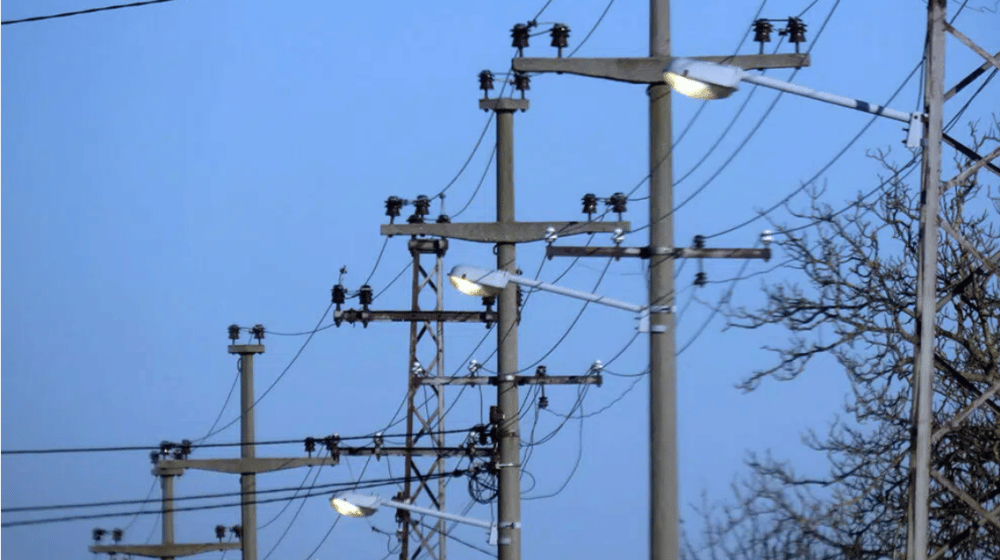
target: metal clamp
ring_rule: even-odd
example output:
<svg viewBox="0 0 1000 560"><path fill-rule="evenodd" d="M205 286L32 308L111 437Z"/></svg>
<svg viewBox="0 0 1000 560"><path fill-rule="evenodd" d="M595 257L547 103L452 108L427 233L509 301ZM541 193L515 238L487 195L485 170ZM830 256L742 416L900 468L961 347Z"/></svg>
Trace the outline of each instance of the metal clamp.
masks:
<svg viewBox="0 0 1000 560"><path fill-rule="evenodd" d="M643 310L638 317L639 323L637 327L637 332L647 332L662 333L666 332L666 325L650 325L650 314L667 314L676 312L676 306L672 305L666 305L664 306L652 306Z"/></svg>

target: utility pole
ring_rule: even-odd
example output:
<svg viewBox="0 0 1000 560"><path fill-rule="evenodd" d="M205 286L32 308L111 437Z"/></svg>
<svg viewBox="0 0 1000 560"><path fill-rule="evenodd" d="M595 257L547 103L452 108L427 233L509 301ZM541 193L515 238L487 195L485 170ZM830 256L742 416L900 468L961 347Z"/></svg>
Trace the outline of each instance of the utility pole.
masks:
<svg viewBox="0 0 1000 560"><path fill-rule="evenodd" d="M131 545L118 543L107 545L93 545L88 548L93 553L105 553L110 555L119 554L167 560L217 551L235 550L241 547L239 542L226 543L222 542L192 543L175 544L174 527L174 478L183 474L183 469L166 467L160 469L154 469L154 474L160 477L161 487L161 543L152 545ZM152 452L154 457L158 456L158 452Z"/></svg>
<svg viewBox="0 0 1000 560"><path fill-rule="evenodd" d="M447 321L497 323L498 375L494 377L445 377L423 376L410 381L421 385L470 384L497 384L496 424L498 442L493 464L498 476L498 557L504 560L520 560L520 440L518 416L518 386L524 384L600 383L600 376L549 376L542 374L531 377L518 375L517 356L517 326L519 314L516 287L510 286L497 298L497 313L490 311L488 303L485 312L417 311L403 312L370 310L365 302L362 310L335 310L335 321L360 322L364 324L374 320L429 320L443 317ZM513 116L516 111L526 111L530 104L522 96L528 87L528 76L520 75L515 78L516 89L521 90L522 99L488 98L488 91L493 89L493 76L487 70L479 74L480 86L485 94L478 107L486 111L494 111L497 124L497 221L484 223L452 223L444 215L434 223L427 223L415 214L406 224L391 223L380 227L383 235L410 235L412 243L420 237L429 236L483 243L495 244L498 268L516 272L516 244L547 239L553 234L561 236L629 230L629 222L517 222L515 218L513 171ZM387 214L392 219L400 215L400 208L406 202L396 196L386 201ZM419 210L427 197L420 197L412 202Z"/></svg>
<svg viewBox="0 0 1000 560"><path fill-rule="evenodd" d="M174 545L174 524L173 485L174 477L180 474L168 474L161 475L161 498L162 502L161 523L161 542L165 545ZM173 560L173 557L165 557L169 560Z"/></svg>
<svg viewBox="0 0 1000 560"><path fill-rule="evenodd" d="M497 464L499 481L498 506L498 559L503 560L520 560L521 556L519 391L515 379L518 372L518 307L517 286L510 282L497 297L499 319L497 332L498 362L497 406L501 417L498 428L499 459ZM528 100L498 98L480 100L480 108L495 111L496 125L497 191L497 224L515 224L513 161L513 115L516 110L526 111L528 107ZM518 274L516 263L516 244L509 242L499 242L497 246L497 269Z"/></svg>
<svg viewBox="0 0 1000 560"><path fill-rule="evenodd" d="M261 341L264 335L264 327L258 324L250 330L257 343L240 345L233 343L228 348L229 354L239 354L239 365L241 389L241 460L251 461L255 458L254 389L253 370L255 354L264 354L265 348ZM252 471L240 472L241 498L241 522L243 529L241 542L242 546L243 560L257 560L256 486L256 474Z"/></svg>
<svg viewBox="0 0 1000 560"><path fill-rule="evenodd" d="M946 0L930 0L927 5L927 46L924 90L926 121L924 129L921 181L921 205L918 272L916 304L918 320L917 327L918 340L913 369L916 381L913 391L914 429L913 478L911 490L911 522L908 528L908 560L923 560L927 559L929 524L929 484L930 478L933 381L934 375L935 323L937 292L938 219L940 190L944 63Z"/></svg>
<svg viewBox="0 0 1000 560"><path fill-rule="evenodd" d="M408 359L407 424L406 447L413 448L421 437L430 437L433 448L446 448L444 432L445 392L442 386L420 384L419 379L442 377L445 356L443 316L438 315L437 320L411 321ZM448 248L448 240L439 238L409 240L408 247L413 260L411 310L418 313L421 309L421 294L429 290L433 298L435 311L443 312L443 260ZM435 490L431 477L441 475L445 470L445 457L424 458L414 453L405 455L404 486L401 499L410 502L423 497L440 509L445 509L447 477L438 477ZM417 543L417 548L425 552L434 560L445 560L447 551L444 520L439 518L433 530L428 531L421 524L412 522L410 512L406 510L397 510L397 517L401 526L399 560L410 560L410 541ZM433 255L433 268L428 271L422 265L420 258L425 255ZM420 414L420 395L427 397L422 401L427 403L426 414ZM430 341L430 352L421 352L425 341ZM423 204L421 212L428 209ZM431 357L422 360L428 353Z"/></svg>
<svg viewBox="0 0 1000 560"><path fill-rule="evenodd" d="M256 499L255 481L256 474L309 466L335 465L339 463L338 439L334 436L323 440L330 452L327 457L258 458L255 453L254 400L253 375L254 355L264 353L262 341L266 330L259 324L249 329L257 344L236 344L241 328L232 324L228 329L230 343L228 350L230 354L238 354L241 383L241 455L239 459L189 459L191 444L187 441L180 445L163 442L159 453L152 453L153 475L161 477L163 492L163 545L137 545L90 547L94 552L108 552L165 558L190 555L219 550L241 549L245 560L256 560L257 550ZM229 543L185 544L173 544L173 477L182 475L186 469L192 469L240 475L241 489L241 528L239 542ZM372 449L357 449L357 453L375 454ZM310 446L308 437L305 443L308 452ZM173 457L168 456L173 448Z"/></svg>
<svg viewBox="0 0 1000 560"><path fill-rule="evenodd" d="M663 68L670 62L669 0L650 0L649 58L514 58L512 64L514 71L567 73L646 85L649 98L650 231L649 246L634 255L650 258L648 299L650 304L649 353L650 385L649 420L650 463L649 476L649 543L651 560L678 560L680 556L677 457L675 318L670 312L674 296L673 263L679 252L674 248L673 231L671 95L669 87L662 81ZM808 55L795 53L786 55L714 56L694 58L735 65L748 69L802 67L808 65ZM568 248L574 255L624 255L629 253L628 249L612 248L606 252L569 248L549 247L549 256Z"/></svg>
<svg viewBox="0 0 1000 560"><path fill-rule="evenodd" d="M991 510L933 467L934 445L949 432L955 429L978 408L988 404L997 407L989 398L1000 391L1000 381L981 392L968 383L974 400L947 422L942 420L938 428L934 430L933 396L937 366L935 362L935 314L951 300L955 291L938 300L937 279L939 227L984 264L969 276L1000 274L1000 252L987 258L948 222L940 217L940 197L943 192L961 183L982 167L1000 175L1000 169L990 163L1000 155L1000 147L983 157L943 132L943 103L967 86L989 66L1000 69L1000 53L992 56L946 21L946 0L930 0L927 7L925 89L925 121L921 178L921 202L918 273L916 303L918 341L914 357L912 473L907 536L907 560L927 560L930 547L930 479L934 479L943 490L958 498L984 522L1000 530L1000 517L995 509ZM968 75L945 93L944 85L945 45L947 32L986 60L985 64ZM948 181L942 183L942 140L972 160L970 166ZM933 558L938 558L959 542L937 543ZM944 362L942 367L949 376L962 376Z"/></svg>
<svg viewBox="0 0 1000 560"><path fill-rule="evenodd" d="M649 404L650 472L649 516L650 560L679 560L680 550L677 442L675 334L676 318L673 313L651 313L649 339L650 400ZM658 249L673 248L672 113L670 87L661 81L648 86L649 103L650 227L649 239L650 255L648 296L651 309L671 305L674 299L674 261ZM649 53L651 57L670 57L670 31L669 0L650 0Z"/></svg>

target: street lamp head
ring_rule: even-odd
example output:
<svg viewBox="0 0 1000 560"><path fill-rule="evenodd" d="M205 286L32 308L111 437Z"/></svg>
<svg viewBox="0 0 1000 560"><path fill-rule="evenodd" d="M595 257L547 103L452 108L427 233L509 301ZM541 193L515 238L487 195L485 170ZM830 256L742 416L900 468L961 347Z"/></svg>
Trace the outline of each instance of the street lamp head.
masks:
<svg viewBox="0 0 1000 560"><path fill-rule="evenodd" d="M330 498L330 504L339 514L350 517L367 517L374 514L381 502L379 498L375 496L347 492Z"/></svg>
<svg viewBox="0 0 1000 560"><path fill-rule="evenodd" d="M458 265L453 268L449 274L449 278L452 285L463 293L474 296L485 297L498 295L509 282L509 276L505 272L464 265Z"/></svg>
<svg viewBox="0 0 1000 560"><path fill-rule="evenodd" d="M730 96L736 89L745 72L741 68L686 58L674 58L664 69L664 80L672 89L686 96L698 99L708 100L721 99Z"/></svg>

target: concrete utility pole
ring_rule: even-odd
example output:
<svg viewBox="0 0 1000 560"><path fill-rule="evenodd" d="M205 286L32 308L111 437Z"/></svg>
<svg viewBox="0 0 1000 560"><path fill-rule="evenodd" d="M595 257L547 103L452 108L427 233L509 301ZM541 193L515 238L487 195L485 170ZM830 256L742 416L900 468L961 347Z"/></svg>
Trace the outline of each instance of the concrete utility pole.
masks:
<svg viewBox="0 0 1000 560"><path fill-rule="evenodd" d="M339 450L331 439L328 445L330 455L325 457L257 458L255 453L254 400L253 377L254 355L263 353L265 348L261 343L265 330L262 325L256 325L249 330L258 343L241 345L234 343L239 339L240 327L232 324L228 330L231 343L228 347L228 353L240 355L241 401L241 457L237 459L189 459L190 446L175 451L173 458L166 457L167 449L163 449L163 458L154 453L153 475L163 477L164 499L163 528L164 542L173 541L173 505L167 503L168 495L172 501L172 479L189 469L235 474L241 476L241 542L229 543L185 544L181 545L171 544L144 546L90 547L95 551L159 557L184 556L217 550L242 549L244 560L255 560L257 553L256 499L255 480L256 474L309 466L335 465L339 463ZM360 449L360 453L375 454L373 449ZM157 547L170 554L162 553Z"/></svg>
<svg viewBox="0 0 1000 560"><path fill-rule="evenodd" d="M183 469L166 466L154 470L154 474L161 478L161 544L147 545L132 545L117 543L109 545L93 545L88 548L93 553L118 554L172 560L178 557L183 557L217 551L234 550L240 548L240 542L229 543L217 542L176 544L174 533L174 478L183 474Z"/></svg>
<svg viewBox="0 0 1000 560"><path fill-rule="evenodd" d="M260 343L264 333L264 326L258 325L251 329L259 344L231 344L228 348L229 354L238 354L241 386L241 459L246 461L255 459L254 391L253 378L254 355L264 353L265 347ZM256 474L252 471L244 471L240 473L241 495L241 522L243 529L241 541L242 545L243 560L257 560L256 487Z"/></svg>
<svg viewBox="0 0 1000 560"><path fill-rule="evenodd" d="M518 370L518 315L517 286L511 283L497 297L499 319L497 333L498 351L497 355L498 369L497 404L501 417L498 427L499 448L498 473L499 484L498 503L498 559L503 560L520 560L521 556L519 391L516 382ZM513 115L516 110L525 111L528 107L528 100L498 98L480 100L480 108L494 110L496 116L497 202L497 224L515 224L515 217L513 165ZM497 243L497 269L518 274L516 263L516 244L509 242Z"/></svg>
<svg viewBox="0 0 1000 560"><path fill-rule="evenodd" d="M407 432L407 445L404 449L381 448L384 455L404 455L406 464L403 494L395 499L410 502L423 500L436 509L445 511L444 488L447 478L438 478L436 494L432 481L445 471L445 459L455 457L492 457L495 466L504 462L499 459L499 442L496 450L486 447L447 447L444 438L444 387L448 385L495 385L515 394L519 385L572 384L602 384L601 375L573 376L549 376L541 366L533 376L512 375L498 376L480 376L473 370L471 376L444 376L444 322L460 322L509 323L516 320L517 305L506 321L489 309L483 312L445 311L441 287L445 284L443 258L449 246L448 236L484 242L488 240L506 240L508 245L535 235L542 239L546 228L553 227L576 233L591 229L591 224L548 222L523 224L517 223L453 224L442 217L435 223L422 223L426 215L414 214L406 224L390 224L383 227L383 234L410 233L408 248L413 259L413 283L411 309L407 311L381 311L369 309L371 288L365 285L360 290L362 309L341 309L347 289L339 285L334 288L335 324L380 321L410 322L409 378ZM400 511L400 559L409 560L412 547L438 560L445 558L445 523L438 523L434 529L410 521L409 511ZM434 293L435 310L420 309L420 295L426 291ZM433 358L420 361L420 342L430 339ZM428 271L421 265L421 255L434 254L434 267ZM421 448L414 447L421 437L431 437L433 446ZM417 403L436 399L436 404L422 413ZM628 227L627 223L598 224L601 231L614 227ZM416 237L414 230L441 237ZM416 396L423 390L433 391L420 400ZM503 107L509 106L511 99L497 103ZM398 215L394 209L386 213L394 217ZM502 231L493 226L510 228Z"/></svg>
<svg viewBox="0 0 1000 560"><path fill-rule="evenodd" d="M669 0L650 0L649 58L514 58L512 67L515 71L568 73L648 85L649 104L650 226L649 248L635 255L650 258L649 305L658 312L650 313L649 354L650 383L649 422L650 451L649 494L650 559L655 560L678 560L680 555L677 459L675 317L668 311L674 300L673 260L679 255L674 247L673 231L671 95L669 87L663 82L662 71L670 60ZM799 67L808 65L808 55L788 55L720 56L695 58L736 65L748 69ZM552 247L548 254L558 254L560 248Z"/></svg>
<svg viewBox="0 0 1000 560"><path fill-rule="evenodd" d="M673 313L651 313L649 340L650 397L649 407L650 431L650 502L650 559L655 560L679 560L680 549L678 504L676 384L675 338L676 318ZM673 206L671 90L662 80L646 89L649 96L650 228L649 303L651 307L671 305L674 299L674 260L659 250L673 248ZM669 0L650 0L649 57L670 57L670 31Z"/></svg>
<svg viewBox="0 0 1000 560"><path fill-rule="evenodd" d="M600 383L600 376L537 376L532 378L517 375L517 332L518 312L516 287L511 285L497 299L497 313L441 312L451 320L496 322L498 330L498 373L497 377L422 378L415 381L424 384L497 384L498 440L495 464L498 474L498 557L502 560L519 560L521 556L520 493L520 440L518 416L518 385L523 384L537 384ZM496 243L497 267L516 273L516 244L544 240L552 231L561 236L630 230L629 222L517 222L515 218L513 171L513 116L515 112L528 110L529 103L526 99L486 98L479 101L480 109L495 111L497 126L497 221L485 223L450 223L446 220L428 224L416 219L404 224L390 223L381 227L382 235L435 236L484 243ZM341 311L337 308L335 321L404 320L430 318L432 312L387 312L347 310ZM485 90L492 89L492 78L490 74ZM389 216L398 216L398 212L388 211Z"/></svg>
<svg viewBox="0 0 1000 560"><path fill-rule="evenodd" d="M161 522L161 542L165 545L174 545L174 513L173 496L174 498L173 486L174 476L178 476L178 474L166 474L161 476L161 499L162 503ZM173 560L173 557L166 557L166 560Z"/></svg>

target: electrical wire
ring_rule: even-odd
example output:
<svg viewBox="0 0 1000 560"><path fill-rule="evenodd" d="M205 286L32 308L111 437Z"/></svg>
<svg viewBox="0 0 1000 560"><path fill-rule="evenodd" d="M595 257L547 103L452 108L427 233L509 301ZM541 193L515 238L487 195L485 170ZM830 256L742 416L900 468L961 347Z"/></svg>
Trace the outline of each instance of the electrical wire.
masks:
<svg viewBox="0 0 1000 560"><path fill-rule="evenodd" d="M750 259L746 259L742 264L736 278L731 283L728 291L720 299L718 306L712 307L712 311L692 337L675 352L675 356L680 356L684 352L699 338L717 314L721 306L728 303L731 299L737 284L744 272L745 272L751 261Z"/></svg>
<svg viewBox="0 0 1000 560"><path fill-rule="evenodd" d="M452 217L455 218L464 213L475 199L484 183L486 177L494 162L494 157L497 150L497 146L495 143L488 158L487 165L484 170L473 193L463 207Z"/></svg>
<svg viewBox="0 0 1000 560"><path fill-rule="evenodd" d="M30 455L86 453L147 451L162 451L165 444L170 450L185 445L172 442L164 442L159 445L114 446L102 447L78 447L56 448L22 449L0 451L0 455ZM250 442L219 442L217 443L192 443L188 446L192 449L209 448L240 447ZM255 446L302 444L308 438L290 438L284 439L257 441L252 442ZM346 441L371 439L379 433L375 432L363 435L337 436L340 441ZM402 433L380 435L385 439L398 438L405 438L407 434ZM467 432L470 428L448 430L441 432L450 434ZM314 437L317 443L322 443L323 437Z"/></svg>
<svg viewBox="0 0 1000 560"><path fill-rule="evenodd" d="M837 160L878 117L873 117L854 139L825 166L791 195L749 221L742 223L734 228L705 237L707 238L728 233L753 222L783 205L793 196L811 184ZM878 186L845 207L829 216L834 217L856 206L872 195L880 191L892 181L905 179L915 169L914 165L917 161L919 155L915 154L911 160ZM998 70L994 70L944 128L945 132L951 129L976 97L977 97L996 74ZM923 73L925 59L922 58L915 69L910 74L886 104L890 102L902 90L918 69ZM807 228L825 220L815 220L806 224L791 229L781 229L777 233L787 234ZM958 16L957 12L951 21L953 22ZM899 175L905 170L905 174Z"/></svg>
<svg viewBox="0 0 1000 560"><path fill-rule="evenodd" d="M915 154L910 160L877 186L844 207L837 211L806 223L792 228L779 228L775 230L775 234L786 235L809 228L841 214L857 206L875 194L883 191L886 186L892 182L902 180L909 176L913 171L917 169L916 164L919 160L919 154Z"/></svg>
<svg viewBox="0 0 1000 560"><path fill-rule="evenodd" d="M529 21L537 23L537 20L542 14L549 6L552 2L554 0L547 0L540 10L537 13L537 14Z"/></svg>
<svg viewBox="0 0 1000 560"><path fill-rule="evenodd" d="M313 330L308 336L291 360L277 377L254 401L247 409L242 411L240 416L235 418L220 428L211 431L197 441L199 442L203 441L221 432L240 421L241 417L255 408L274 388L283 378L288 372L300 356L314 336L320 329L322 323L333 307L332 301L325 310Z"/></svg>
<svg viewBox="0 0 1000 560"><path fill-rule="evenodd" d="M578 469L582 459L583 449L583 434L584 430L583 413L582 397L578 407L581 415L579 422L577 455L572 468L567 476L558 489L550 493L537 496L527 496L523 498L526 501L548 498L553 497L559 494L566 488Z"/></svg>
<svg viewBox="0 0 1000 560"><path fill-rule="evenodd" d="M210 428L206 431L206 435L201 439L203 440L208 438L218 424L228 406L240 378L240 362L243 358L239 357L237 361L236 373L233 381L225 399L217 415Z"/></svg>
<svg viewBox="0 0 1000 560"><path fill-rule="evenodd" d="M333 324L330 324L325 326L318 328L314 330L291 332L279 332L268 330L265 331L266 334L277 336L288 336L286 337L304 336L327 330L337 325Z"/></svg>
<svg viewBox="0 0 1000 560"><path fill-rule="evenodd" d="M818 0L813 0L808 6L799 13L796 17L800 18L804 16L813 6L818 3Z"/></svg>
<svg viewBox="0 0 1000 560"><path fill-rule="evenodd" d="M375 273L381 261L384 254L390 237L386 236L375 263L371 271L365 280L364 285L368 285Z"/></svg>
<svg viewBox="0 0 1000 560"><path fill-rule="evenodd" d="M626 194L627 200L634 201L648 200L649 196L633 198L633 194L644 184L651 178L652 173L660 167L673 153L676 148L685 137L708 105L709 101L703 101L695 113L689 121L676 140L672 142L670 147L661 159L651 166L649 172ZM733 52L733 57L738 54L750 34L749 27L742 37L739 43ZM762 0L753 18L754 21L760 16L768 0ZM717 143L722 141L721 136Z"/></svg>
<svg viewBox="0 0 1000 560"><path fill-rule="evenodd" d="M761 87L755 84L747 94L743 102L726 127L713 144L705 151L700 159L683 175L672 184L676 188L681 184L699 168L721 144L735 125L755 94ZM730 157L715 173L720 173L729 163L734 155L739 152L752 135L756 132L756 127ZM778 95L756 125L758 128L781 96ZM778 52L783 43L783 38L777 42L773 54ZM690 200L691 196L674 209L674 213ZM789 80L793 79L799 69L796 69ZM695 195L707 186L702 185ZM708 182L714 181L714 174ZM766 75L766 69L760 73Z"/></svg>
<svg viewBox="0 0 1000 560"><path fill-rule="evenodd" d="M257 527L258 531L262 530L274 523L277 519L281 517L290 505L291 505L292 501L288 501L274 517ZM305 488L309 477L312 474L313 466L310 465L307 470L299 486L298 492ZM316 478L315 477L311 486L315 486L316 482ZM317 469L316 476L318 477L319 473L319 469Z"/></svg>
<svg viewBox="0 0 1000 560"><path fill-rule="evenodd" d="M304 560L312 560L317 552L327 540L334 530L343 516L338 515L324 535L310 553L306 555ZM408 395L405 395L401 401L393 415L382 431L386 431L396 425L400 421L396 421L408 400ZM364 476L371 463L373 456L369 456L366 461L359 476L359 479ZM351 489L357 491L358 486Z"/></svg>
<svg viewBox="0 0 1000 560"><path fill-rule="evenodd" d="M326 495L332 490L355 489L369 489L398 484L402 479L396 477L389 478L325 484L316 486L322 492L311 492L289 497L281 497L261 499L256 499L251 503L258 504L275 503L290 500ZM11 527L46 524L79 520L109 518L137 515L146 515L160 513L141 510L137 512L131 511L76 515L14 521L3 520L0 527ZM240 506L244 502L229 502L227 503L173 508L171 512L198 511ZM429 474L424 478L433 479L451 477L463 473L449 472ZM297 486L291 488L256 491L257 495L274 492L298 490ZM190 499L205 499L205 497L188 497L174 498L175 501ZM132 501L123 501L117 505L126 505ZM231 496L239 496L241 493L226 493ZM218 494L219 498L225 494Z"/></svg>
<svg viewBox="0 0 1000 560"><path fill-rule="evenodd" d="M705 239L710 239L736 231L757 221L782 206L794 197L803 191L836 163L861 137L880 116L875 115L860 129L858 133L825 164L799 187L793 190L779 201L763 211L758 211L757 215L728 228L705 236ZM913 69L884 105L888 105L904 88L921 67L923 62L919 62Z"/></svg>
<svg viewBox="0 0 1000 560"><path fill-rule="evenodd" d="M653 223L657 223L668 218L682 208L707 188L735 158L749 142L752 137L757 133L778 102L783 96L785 92L779 92L757 123L723 163L708 179L691 194L680 203L651 223L633 230L638 231L649 228ZM816 45L840 4L840 0L836 0L816 34L815 38L805 53L809 54ZM791 81L801 68L797 68L792 71Z"/></svg>
<svg viewBox="0 0 1000 560"><path fill-rule="evenodd" d="M494 114L491 112L471 152L459 170L452 179L448 182L446 186L439 191L432 199L441 198L455 183L461 176L472 160L479 148L494 118Z"/></svg>
<svg viewBox="0 0 1000 560"><path fill-rule="evenodd" d="M0 512L9 514L42 511L50 511L70 509L87 509L104 507L125 506L160 502L161 498L151 499L117 500L94 502L29 506L4 507ZM241 491L213 493L174 497L172 501L177 502L223 498L238 497L242 495ZM283 487L269 489L255 490L255 494L274 494L301 491L302 485L297 486ZM332 488L352 483L331 483L317 488L331 487Z"/></svg>
<svg viewBox="0 0 1000 560"><path fill-rule="evenodd" d="M567 58L572 58L586 43L602 22L616 0L609 0L609 1L605 8L595 23L581 41L567 56Z"/></svg>
<svg viewBox="0 0 1000 560"><path fill-rule="evenodd" d="M583 303L579 311L561 336L550 349L529 365L517 371L518 375L527 371L532 370L549 356L565 341L591 302L588 301ZM591 291L596 291L602 282L613 260L609 258L595 285Z"/></svg>
<svg viewBox="0 0 1000 560"><path fill-rule="evenodd" d="M169 2L174 0L145 0L124 4L114 5L75 11L11 20L1 21L0 25L9 25L23 23L44 21L54 19L63 18L106 11L138 7Z"/></svg>
<svg viewBox="0 0 1000 560"><path fill-rule="evenodd" d="M306 500L301 500L292 518L286 526L284 530L264 557L264 560L268 560L283 541L288 534L306 504ZM320 465L317 469L311 485L309 491L314 490L320 474L324 465ZM282 515L287 508L292 502L289 500L275 518L275 520ZM302 484L292 497L293 500L298 496L298 492L302 490L303 486ZM307 478L309 473L307 471Z"/></svg>
<svg viewBox="0 0 1000 560"><path fill-rule="evenodd" d="M495 557L495 553L482 548L467 542L452 535L450 530L446 531L442 531L435 526L427 524L419 520L418 524L437 533L453 540L465 546L485 554L491 557Z"/></svg>
<svg viewBox="0 0 1000 560"><path fill-rule="evenodd" d="M158 481L156 477L154 477L144 500L149 500L155 488ZM122 528L123 532L128 530L135 522L139 518L139 514L137 514Z"/></svg>

